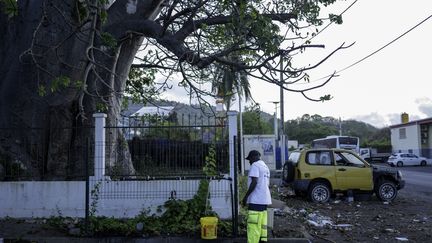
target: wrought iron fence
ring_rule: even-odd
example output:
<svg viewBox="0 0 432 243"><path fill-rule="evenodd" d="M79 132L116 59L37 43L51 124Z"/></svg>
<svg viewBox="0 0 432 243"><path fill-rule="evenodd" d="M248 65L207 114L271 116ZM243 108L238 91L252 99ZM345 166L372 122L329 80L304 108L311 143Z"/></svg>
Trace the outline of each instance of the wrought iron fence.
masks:
<svg viewBox="0 0 432 243"><path fill-rule="evenodd" d="M106 161L104 174L114 178L129 177L139 178L152 177L207 176L204 170L207 163L217 175L228 173L229 166L229 147L227 135L227 129L222 118L190 116L183 115L179 117L140 117L128 118L126 124L124 119L116 126L106 127L106 135L105 154ZM50 129L34 128L0 128L0 181L33 180L85 180L86 175L93 175L95 154L94 127L59 127Z"/></svg>
<svg viewBox="0 0 432 243"><path fill-rule="evenodd" d="M113 177L130 176L130 170L125 169L123 163L125 154L129 154L134 170L133 175L136 177L146 177L163 176L167 177L186 176L202 176L206 175L204 170L205 166L210 164L218 175L228 172L229 166L229 153L226 127L222 120L194 116L172 120L168 120L161 117L152 116L150 117L128 118L128 124L123 120L121 123L122 126L106 127L107 140L106 149L108 167L106 174ZM127 146L128 151L118 153L122 150L120 143ZM117 152L115 155L113 151Z"/></svg>
<svg viewBox="0 0 432 243"><path fill-rule="evenodd" d="M85 180L85 169L89 166L91 171L93 158L91 145L87 148L84 141L87 139L92 139L93 127L77 127L69 128L50 128L49 130L40 128L0 128L0 181L40 180ZM89 153L88 160L84 160L83 153Z"/></svg>

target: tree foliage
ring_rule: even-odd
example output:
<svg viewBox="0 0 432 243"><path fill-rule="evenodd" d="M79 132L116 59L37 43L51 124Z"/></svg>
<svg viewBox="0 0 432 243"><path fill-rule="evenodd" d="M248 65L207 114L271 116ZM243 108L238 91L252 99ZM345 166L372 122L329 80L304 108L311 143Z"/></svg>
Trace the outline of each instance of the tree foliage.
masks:
<svg viewBox="0 0 432 243"><path fill-rule="evenodd" d="M329 82L332 77L299 90L291 88L293 83L308 82L308 71L318 66L339 50L347 48L344 44L329 52L322 60L307 66L295 66L295 56L311 48L322 48L322 45L311 44L309 40L317 31L316 27L328 21L341 22L340 18L333 15L321 19L319 15L321 8L332 4L337 0L322 0L308 1L286 0L263 1L257 0L94 0L0 0L0 94L0 127L37 127L46 131L43 137L8 130L0 131L0 154L7 154L27 168L38 169L30 161L40 160L47 174L58 174L60 179L67 168L73 168L82 159L77 148L93 134L80 130L65 132L58 127L80 127L93 125L92 113L103 112L108 113L107 126L117 126L123 97L144 101L171 87L173 81L188 92L191 98L207 104L205 97L218 95L211 87L224 87L247 96L249 84L247 79L231 79L233 85L226 85L227 80L217 75L222 70L228 70L230 75L240 73L259 80L281 86L285 90L302 93L309 100L320 101L330 99L329 95L309 97L308 92L321 87ZM127 150L117 151L124 143L121 132L109 133L109 141L117 141L107 148L107 169L116 163L126 165L121 167L133 172ZM40 145L35 151L15 141L25 141ZM35 154L47 156L35 159ZM284 64L281 69L279 63L282 58Z"/></svg>
<svg viewBox="0 0 432 243"><path fill-rule="evenodd" d="M332 122L333 120L328 121L333 125L329 126L329 123L323 122L323 118L318 115L313 115L312 117L308 114L304 114L302 117L295 120L290 120L286 123L285 127L285 131L288 135L290 140L298 140L302 144L309 144L313 139L325 137L325 136L338 134L338 131L336 127Z"/></svg>
<svg viewBox="0 0 432 243"><path fill-rule="evenodd" d="M332 96L326 95L316 98L307 97L307 92L325 85L333 76L319 84L298 90L289 88L290 84L308 80L307 71L318 66L322 62L304 67L297 67L293 65L294 56L309 48L319 48L323 45L310 45L308 39L318 31L315 27L321 25L325 21L342 22L340 15L330 14L328 18L319 18L320 9L333 3L337 0L296 1L288 0L265 1L227 0L172 1L154 0L129 1L125 0L68 0L61 3L51 0L40 1L31 6L38 10L31 16L26 12L28 0L11 1L1 0L0 10L10 18L1 21L5 26L12 27L18 21L34 18L38 22L24 52L20 53L21 58L26 58L35 68L39 95L53 97L58 89L55 80L70 78L65 87L78 103L79 115L85 118L85 112L92 112L92 107L86 107L85 98L98 99L92 105L103 102L111 110L115 101L109 97L121 98L126 93L133 96L142 96L146 100L157 91L163 92L167 88L172 87L167 83L170 78L176 79L181 75L178 85L185 88L191 96L205 102L202 96L216 96L218 92L202 85L209 83L214 87L223 87L249 97L249 83L243 78L237 79L229 78L236 83L230 85L226 76L232 73L239 73L281 86L286 90L302 93L306 98L317 101L328 100ZM81 51L76 58L61 58L66 54L64 48L74 46L73 42L80 42ZM126 85L125 82L131 61L138 51L133 67L145 69L145 71L133 71L132 78ZM159 88L139 89L156 83L149 83L157 72L167 78L158 82ZM338 51L347 47L343 45L330 53L323 61ZM280 69L278 56L283 57L285 65ZM220 77L220 70L225 70L223 77ZM279 72L282 72L283 81L280 80ZM47 38L47 34L54 34L52 38ZM138 80L137 75L144 76ZM53 68L47 64L59 67Z"/></svg>
<svg viewBox="0 0 432 243"><path fill-rule="evenodd" d="M243 129L243 134L273 134L274 130L272 125L272 121L265 121L261 116L262 111L261 113L259 106L255 105L257 106L246 107L246 111L242 113Z"/></svg>

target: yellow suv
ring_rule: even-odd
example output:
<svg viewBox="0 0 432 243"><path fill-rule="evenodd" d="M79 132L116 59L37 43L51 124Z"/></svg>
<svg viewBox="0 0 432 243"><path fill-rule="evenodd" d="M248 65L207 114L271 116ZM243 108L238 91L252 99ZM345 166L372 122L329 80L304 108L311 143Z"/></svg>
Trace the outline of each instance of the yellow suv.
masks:
<svg viewBox="0 0 432 243"><path fill-rule="evenodd" d="M398 190L403 188L405 183L400 172L389 167L379 166L373 166L364 160L356 153L350 150L336 149L308 149L310 150L295 151L290 153L289 160L283 165L282 179L285 184L291 184L297 194L302 194L306 193L309 199L314 202L327 202L334 193L339 192L345 193L351 191L355 194L370 194L375 193L378 198L384 201L391 201L396 198Z"/></svg>

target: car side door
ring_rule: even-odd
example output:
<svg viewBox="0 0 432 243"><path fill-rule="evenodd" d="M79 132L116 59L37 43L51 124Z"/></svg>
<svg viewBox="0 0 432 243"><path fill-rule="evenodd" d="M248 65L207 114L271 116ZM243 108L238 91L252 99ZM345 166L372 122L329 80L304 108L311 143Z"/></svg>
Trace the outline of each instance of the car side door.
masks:
<svg viewBox="0 0 432 243"><path fill-rule="evenodd" d="M366 190L373 190L373 179L372 170L369 164L366 163L358 157L351 152L347 151L334 151L335 171L337 186L336 190L347 190L351 189Z"/></svg>
<svg viewBox="0 0 432 243"><path fill-rule="evenodd" d="M335 174L335 170L334 165L332 161L332 154L331 150L314 150L312 151L308 151L305 156L305 164L300 164L301 177L304 179L311 179L322 178L327 179L330 183L333 188L336 183Z"/></svg>
<svg viewBox="0 0 432 243"><path fill-rule="evenodd" d="M412 161L410 157L409 158L409 154L400 154L400 158L401 158L400 160L402 161L404 166L411 165L412 165Z"/></svg>
<svg viewBox="0 0 432 243"><path fill-rule="evenodd" d="M420 165L420 160L418 156L414 154L409 154L408 156L410 159L411 165Z"/></svg>

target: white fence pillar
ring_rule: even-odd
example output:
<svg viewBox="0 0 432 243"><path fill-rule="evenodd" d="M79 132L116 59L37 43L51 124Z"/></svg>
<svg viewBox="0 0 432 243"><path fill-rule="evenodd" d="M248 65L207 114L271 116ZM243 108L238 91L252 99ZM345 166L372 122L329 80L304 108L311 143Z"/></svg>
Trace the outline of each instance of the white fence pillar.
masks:
<svg viewBox="0 0 432 243"><path fill-rule="evenodd" d="M94 176L96 180L101 180L104 178L105 174L105 129L106 119L107 115L104 113L96 113L92 115L95 119L95 149L94 160Z"/></svg>

